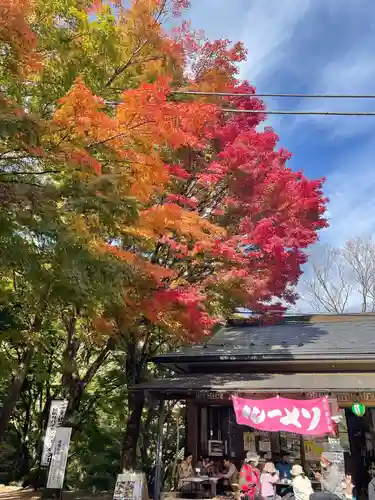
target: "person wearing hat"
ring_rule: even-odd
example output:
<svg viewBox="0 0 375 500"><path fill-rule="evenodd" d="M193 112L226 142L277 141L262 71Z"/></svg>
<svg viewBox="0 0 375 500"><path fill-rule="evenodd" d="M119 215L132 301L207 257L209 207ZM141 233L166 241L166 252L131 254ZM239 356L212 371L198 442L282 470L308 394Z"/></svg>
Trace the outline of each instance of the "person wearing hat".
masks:
<svg viewBox="0 0 375 500"><path fill-rule="evenodd" d="M276 496L276 485L279 480L279 476L278 472L275 467L275 465L271 462L266 462L263 469L260 479L261 489L261 496L266 500L274 500Z"/></svg>
<svg viewBox="0 0 375 500"><path fill-rule="evenodd" d="M259 462L259 455L253 452L247 452L245 460L240 472L240 477L239 484L241 493L243 498L247 498L253 500L260 490L260 472L257 467Z"/></svg>
<svg viewBox="0 0 375 500"><path fill-rule="evenodd" d="M337 500L337 498L343 499L344 498L342 486L342 475L334 462L335 454L332 452L323 452L320 458L321 472L315 473L315 477L321 484L322 491L314 493L311 497L311 500Z"/></svg>
<svg viewBox="0 0 375 500"><path fill-rule="evenodd" d="M313 491L311 483L309 479L305 474L301 465L295 464L291 469L293 492L295 500L309 500L312 493L313 495Z"/></svg>

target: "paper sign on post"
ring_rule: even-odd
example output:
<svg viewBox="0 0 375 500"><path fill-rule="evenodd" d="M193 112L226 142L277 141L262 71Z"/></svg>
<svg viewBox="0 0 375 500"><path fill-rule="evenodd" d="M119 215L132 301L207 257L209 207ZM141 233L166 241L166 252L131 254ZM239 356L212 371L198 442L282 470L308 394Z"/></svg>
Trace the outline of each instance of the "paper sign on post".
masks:
<svg viewBox="0 0 375 500"><path fill-rule="evenodd" d="M64 481L65 472L72 429L64 427L57 427L52 453L52 457L48 475L47 486L48 489L62 489Z"/></svg>
<svg viewBox="0 0 375 500"><path fill-rule="evenodd" d="M48 422L45 436L44 440L43 449L41 460L41 466L47 466L51 463L52 450L56 432L56 429L62 425L65 415L68 404L68 400L52 400L51 402Z"/></svg>
<svg viewBox="0 0 375 500"><path fill-rule="evenodd" d="M244 446L244 450L247 451L256 452L255 437L255 433L251 432L244 432L243 435Z"/></svg>

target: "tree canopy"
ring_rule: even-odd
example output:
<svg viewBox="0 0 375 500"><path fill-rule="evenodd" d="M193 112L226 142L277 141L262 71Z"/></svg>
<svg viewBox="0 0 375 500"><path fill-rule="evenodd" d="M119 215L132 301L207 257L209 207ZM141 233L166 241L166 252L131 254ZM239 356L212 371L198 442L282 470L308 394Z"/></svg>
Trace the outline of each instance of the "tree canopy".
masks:
<svg viewBox="0 0 375 500"><path fill-rule="evenodd" d="M1 371L5 367L0 389L1 402L0 425L1 452L17 462L18 476L25 476L38 462L50 397L64 396L70 401L66 419L74 428L75 470L84 470L98 441L111 464L110 477L120 467L114 463L113 450L121 450L123 467L148 462L154 413L126 389L156 371L147 365L152 354L183 342L197 342L237 307L247 307L269 318L296 300L294 290L306 258L305 249L317 240L318 230L326 226L322 179L312 180L286 166L291 153L278 146L278 138L273 129L261 127L267 113L250 83L237 79L237 64L247 56L243 44L222 40L211 41L179 16L188 8L188 0L133 0L124 4L82 0L0 0L0 244ZM178 90L218 91L250 95L227 98L177 95ZM228 112L222 108L265 111L257 114ZM77 452L84 442L85 452Z"/></svg>

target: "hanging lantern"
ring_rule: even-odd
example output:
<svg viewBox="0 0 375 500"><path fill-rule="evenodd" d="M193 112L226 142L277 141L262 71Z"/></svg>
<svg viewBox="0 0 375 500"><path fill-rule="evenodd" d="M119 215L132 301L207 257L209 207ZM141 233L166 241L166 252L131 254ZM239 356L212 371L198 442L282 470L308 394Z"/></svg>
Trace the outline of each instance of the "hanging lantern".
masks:
<svg viewBox="0 0 375 500"><path fill-rule="evenodd" d="M361 417L365 414L366 410L366 406L365 405L361 403L355 402L352 406L352 411L356 416Z"/></svg>

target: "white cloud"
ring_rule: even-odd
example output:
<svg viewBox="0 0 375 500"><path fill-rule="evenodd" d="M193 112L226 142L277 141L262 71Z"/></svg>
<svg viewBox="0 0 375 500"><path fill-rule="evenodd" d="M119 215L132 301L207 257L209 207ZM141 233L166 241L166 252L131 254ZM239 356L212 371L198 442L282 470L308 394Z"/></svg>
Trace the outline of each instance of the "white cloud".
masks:
<svg viewBox="0 0 375 500"><path fill-rule="evenodd" d="M321 70L312 81L310 89L311 93L330 94L364 94L371 95L375 94L374 90L375 72L375 61L372 48L375 41L373 36L359 39L345 55L338 53L336 59L323 66ZM293 121L293 126L300 126L305 123L312 124L328 133L327 139L333 140L339 137L351 137L358 136L373 130L375 122L375 116L310 116L297 116ZM312 111L335 111L358 112L375 111L375 99L306 99L301 104L300 109Z"/></svg>
<svg viewBox="0 0 375 500"><path fill-rule="evenodd" d="M375 235L375 139L365 149L355 148L351 154L337 158L333 167L332 173L328 174L325 186L325 192L329 199L327 215L329 222L329 227L320 233L320 243L338 247L346 242L359 236ZM303 281L304 278L309 276L311 272L311 262L304 265L304 275L301 279L296 291L302 296L293 310L301 312L310 312L311 308ZM348 303L348 311L359 311L360 300L357 293L353 292ZM320 255L319 243L309 249L308 253L314 258Z"/></svg>
<svg viewBox="0 0 375 500"><path fill-rule="evenodd" d="M250 7L245 18L245 25L241 33L239 33L239 39L243 41L248 51L247 61L242 64L240 70L240 77L256 83L261 73L265 73L269 74L274 71L277 63L285 56L284 51L284 44L292 38L295 29L298 24L304 17L310 5L310 0L270 0L249 0ZM261 83L265 86L264 77Z"/></svg>
<svg viewBox="0 0 375 500"><path fill-rule="evenodd" d="M340 245L349 239L366 234L375 232L375 170L374 165L375 148L362 155L359 154L357 159L352 157L346 168L341 168L328 175L325 189L330 201L328 206L329 220L330 225L321 235L321 240L336 246Z"/></svg>

